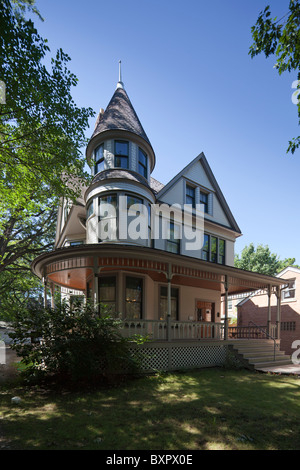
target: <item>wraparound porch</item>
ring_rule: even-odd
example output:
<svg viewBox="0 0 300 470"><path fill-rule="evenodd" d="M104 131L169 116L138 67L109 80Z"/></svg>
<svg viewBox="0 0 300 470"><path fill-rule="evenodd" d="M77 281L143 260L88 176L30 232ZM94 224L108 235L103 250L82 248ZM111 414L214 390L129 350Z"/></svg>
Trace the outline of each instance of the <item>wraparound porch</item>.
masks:
<svg viewBox="0 0 300 470"><path fill-rule="evenodd" d="M33 262L32 269L45 283L45 304L49 290L53 293L56 285L69 291L76 290L96 304L101 302L101 292L100 287L102 278L115 275L117 282L116 287L119 291L119 300L123 300L123 304L119 303L119 307L124 307L122 315L123 321L122 334L129 336L135 333L149 336L150 341L204 340L223 341L243 335L247 337L261 337L261 332L248 328L246 333L236 328L232 330L229 325L228 308L228 299L234 295L244 293L250 294L258 290L276 294L278 299L276 325L271 325L269 319L266 328L268 334L280 340L280 290L284 280L238 269L230 266L222 265L146 247L104 243L93 245L85 245L58 249L40 256ZM126 276L142 278L143 298L139 299L126 287ZM204 305L208 302L217 307L209 321L201 321L202 317L195 309L199 302ZM177 318L172 318L172 290L174 286L181 290L181 310ZM159 287L164 285L165 299L165 311L162 319L157 307L161 300L157 295ZM128 299L132 306L139 301L140 309L132 309L135 313L139 311L139 318L130 317L124 306ZM225 306L221 315L221 303Z"/></svg>

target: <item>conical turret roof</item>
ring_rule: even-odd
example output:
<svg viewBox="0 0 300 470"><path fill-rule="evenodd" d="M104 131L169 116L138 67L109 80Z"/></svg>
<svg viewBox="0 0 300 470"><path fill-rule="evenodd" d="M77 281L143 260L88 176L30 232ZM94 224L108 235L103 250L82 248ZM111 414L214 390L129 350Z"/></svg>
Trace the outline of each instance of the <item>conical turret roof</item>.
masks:
<svg viewBox="0 0 300 470"><path fill-rule="evenodd" d="M91 139L102 132L114 130L122 130L133 133L144 139L150 146L151 144L132 105L132 104L124 88L118 87L116 90L103 114L99 113L93 134Z"/></svg>

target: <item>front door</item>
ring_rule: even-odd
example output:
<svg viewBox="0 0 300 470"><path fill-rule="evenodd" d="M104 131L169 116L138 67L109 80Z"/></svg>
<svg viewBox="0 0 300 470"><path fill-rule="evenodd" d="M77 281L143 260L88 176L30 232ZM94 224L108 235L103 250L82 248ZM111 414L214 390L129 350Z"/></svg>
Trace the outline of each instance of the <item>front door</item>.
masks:
<svg viewBox="0 0 300 470"><path fill-rule="evenodd" d="M215 321L215 303L212 302L198 301L196 303L197 321L202 322L210 322L214 323ZM214 336L214 326L202 325L201 328L201 337L204 338L213 338Z"/></svg>
<svg viewBox="0 0 300 470"><path fill-rule="evenodd" d="M211 302L199 301L198 300L196 305L197 315L197 321L211 322L215 322L215 303Z"/></svg>

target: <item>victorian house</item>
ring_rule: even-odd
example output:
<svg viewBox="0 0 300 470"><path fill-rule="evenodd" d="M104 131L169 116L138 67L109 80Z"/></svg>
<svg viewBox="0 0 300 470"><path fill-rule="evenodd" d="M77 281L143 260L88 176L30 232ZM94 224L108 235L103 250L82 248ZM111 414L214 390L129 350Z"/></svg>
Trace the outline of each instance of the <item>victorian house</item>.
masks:
<svg viewBox="0 0 300 470"><path fill-rule="evenodd" d="M224 359L224 345L229 342L232 336L228 327L228 297L261 289L275 293L278 298L278 308L275 323L279 340L281 279L261 275L234 268L234 245L241 232L204 154L200 153L165 186L150 176L159 160L127 94L120 78L116 89L105 111L101 109L86 150L86 158L92 173L92 180L75 204L63 199L58 212L55 249L38 257L32 264L33 272L42 279L45 285L45 298L58 290L71 301L75 298L88 299L124 321L124 335L137 331L149 334L161 357L170 357L166 349L181 344L178 354L178 366L182 365L186 356L188 365L218 363ZM164 358L156 367L164 368ZM173 357L172 368L176 368L176 361Z"/></svg>

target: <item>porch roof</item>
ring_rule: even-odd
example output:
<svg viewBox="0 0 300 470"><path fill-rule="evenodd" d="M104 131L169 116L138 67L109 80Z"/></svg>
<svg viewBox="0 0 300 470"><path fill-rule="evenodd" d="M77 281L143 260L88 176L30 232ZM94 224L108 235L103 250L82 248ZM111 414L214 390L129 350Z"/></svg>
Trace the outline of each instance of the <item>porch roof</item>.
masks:
<svg viewBox="0 0 300 470"><path fill-rule="evenodd" d="M123 270L147 274L155 281L165 282L170 276L172 283L216 290L223 296L225 292L224 283L226 279L228 283L228 294L232 295L252 292L262 289L278 287L285 285L287 281L276 277L264 275L239 269L234 267L212 263L184 255L175 254L160 250L141 246L107 243L91 244L60 248L41 255L32 262L32 271L40 278L46 278L59 285L72 289L86 290L86 280L90 275L102 271Z"/></svg>

